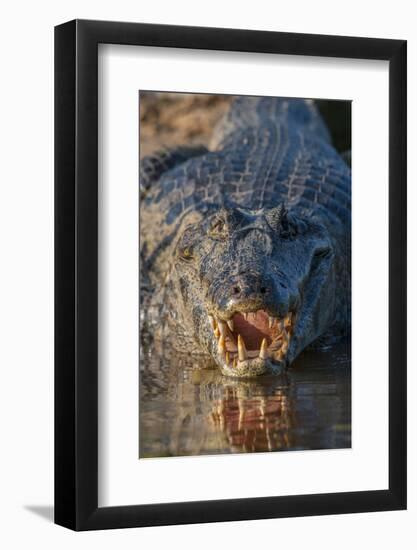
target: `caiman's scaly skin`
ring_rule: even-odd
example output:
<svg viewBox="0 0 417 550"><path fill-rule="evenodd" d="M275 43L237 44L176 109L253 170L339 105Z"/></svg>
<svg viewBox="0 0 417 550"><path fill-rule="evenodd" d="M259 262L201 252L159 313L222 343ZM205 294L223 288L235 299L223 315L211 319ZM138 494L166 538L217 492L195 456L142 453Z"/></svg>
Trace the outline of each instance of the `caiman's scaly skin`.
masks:
<svg viewBox="0 0 417 550"><path fill-rule="evenodd" d="M302 100L241 97L235 101L216 133L211 150L185 147L143 159L141 166L141 308L143 328L152 334L159 347L169 346L189 355L207 353L225 375L243 377L280 372L291 363L301 351L314 342L324 345L348 334L350 325L350 202L351 170L331 144L328 131L313 103Z"/></svg>

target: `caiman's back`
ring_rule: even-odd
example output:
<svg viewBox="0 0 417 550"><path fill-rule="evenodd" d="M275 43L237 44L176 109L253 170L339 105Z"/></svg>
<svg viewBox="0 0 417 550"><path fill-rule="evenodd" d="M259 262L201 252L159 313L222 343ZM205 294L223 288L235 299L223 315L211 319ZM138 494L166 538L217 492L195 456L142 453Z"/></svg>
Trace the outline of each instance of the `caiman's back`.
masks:
<svg viewBox="0 0 417 550"><path fill-rule="evenodd" d="M179 230L198 216L204 215L225 205L236 205L253 209L269 208L283 203L289 209L299 211L305 216L320 217L337 239L342 239L349 248L350 222L350 169L331 144L329 133L314 103L308 100L272 98L239 97L233 104L224 119L215 130L210 149L181 147L144 160L141 169L142 199L141 203L142 253L149 270L160 273L169 256Z"/></svg>

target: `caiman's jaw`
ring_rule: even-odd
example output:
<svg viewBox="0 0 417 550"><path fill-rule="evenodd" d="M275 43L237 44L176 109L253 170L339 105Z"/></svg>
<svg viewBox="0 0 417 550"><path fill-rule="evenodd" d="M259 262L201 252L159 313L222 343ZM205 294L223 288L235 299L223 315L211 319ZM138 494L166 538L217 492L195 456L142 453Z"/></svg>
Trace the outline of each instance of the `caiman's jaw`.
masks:
<svg viewBox="0 0 417 550"><path fill-rule="evenodd" d="M216 360L224 375L236 377L251 377L269 373L279 373L284 369L292 335L294 330L295 322L295 314L291 312L281 318L272 316L265 310L259 309L255 311L236 312L228 319L222 319L218 316L208 315L214 335L214 353Z"/></svg>

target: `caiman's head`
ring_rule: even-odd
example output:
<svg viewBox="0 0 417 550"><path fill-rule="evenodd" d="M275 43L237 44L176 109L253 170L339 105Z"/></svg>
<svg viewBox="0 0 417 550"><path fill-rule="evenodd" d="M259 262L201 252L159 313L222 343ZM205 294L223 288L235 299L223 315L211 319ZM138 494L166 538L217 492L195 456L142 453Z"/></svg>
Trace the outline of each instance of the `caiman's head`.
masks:
<svg viewBox="0 0 417 550"><path fill-rule="evenodd" d="M279 372L292 361L305 347L322 334L332 317L334 308L334 256L327 229L319 223L289 212L281 205L272 209L252 210L241 208L223 208L199 222L186 227L177 244L174 269L174 283L178 288L183 303L179 307L182 321L202 347L207 350L225 375L243 377Z"/></svg>

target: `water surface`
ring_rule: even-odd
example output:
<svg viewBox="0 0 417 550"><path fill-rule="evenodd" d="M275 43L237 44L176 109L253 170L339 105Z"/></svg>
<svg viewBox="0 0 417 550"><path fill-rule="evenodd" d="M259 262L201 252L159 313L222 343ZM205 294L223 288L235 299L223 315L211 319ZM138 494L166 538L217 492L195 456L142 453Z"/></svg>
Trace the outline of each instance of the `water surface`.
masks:
<svg viewBox="0 0 417 550"><path fill-rule="evenodd" d="M345 448L351 447L351 382L349 353L345 344L326 352L304 352L286 374L278 376L262 376L254 379L238 380L222 376L218 370L197 368L190 360L169 361L155 358L151 354L142 358L140 377L140 458L211 454Z"/></svg>

